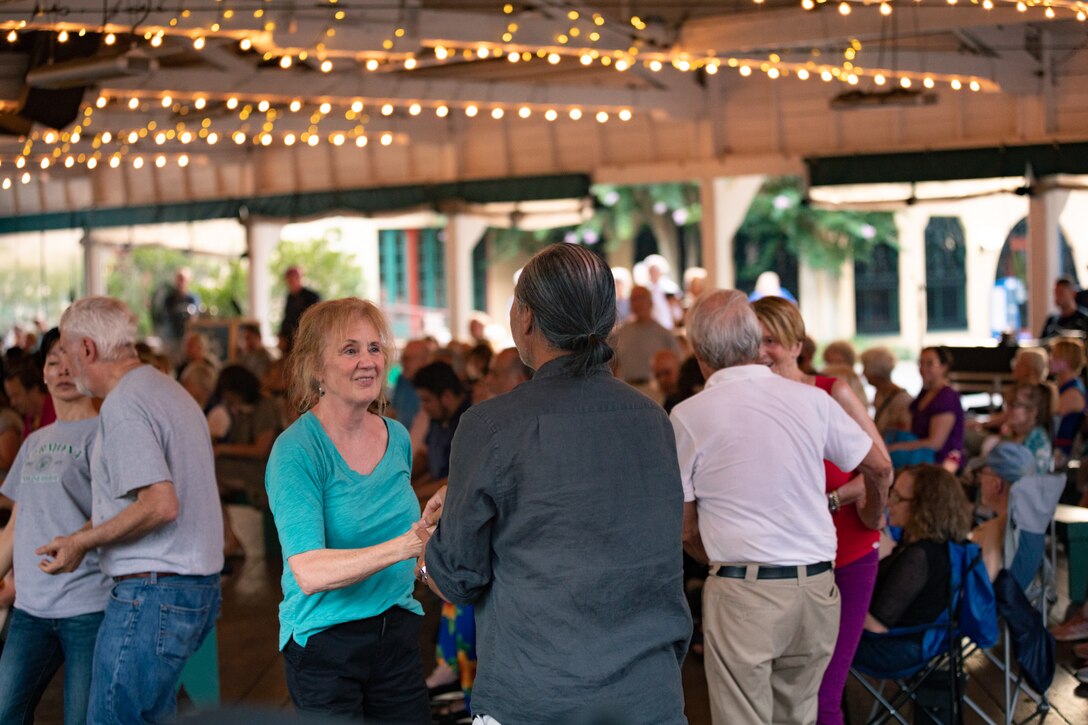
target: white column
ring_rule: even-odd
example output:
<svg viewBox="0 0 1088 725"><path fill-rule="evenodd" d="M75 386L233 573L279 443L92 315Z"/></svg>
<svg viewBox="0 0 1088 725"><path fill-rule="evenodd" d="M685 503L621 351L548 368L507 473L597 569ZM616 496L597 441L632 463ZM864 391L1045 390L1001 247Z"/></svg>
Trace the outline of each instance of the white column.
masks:
<svg viewBox="0 0 1088 725"><path fill-rule="evenodd" d="M447 302L449 313L449 327L453 339L465 339L468 334L468 324L472 309L472 251L488 227L487 221L482 218L459 214L449 217L445 230L446 256Z"/></svg>
<svg viewBox="0 0 1088 725"><path fill-rule="evenodd" d="M106 261L107 251L106 246L97 244L89 230L85 230L81 242L84 252L84 296L100 296L107 294L106 281Z"/></svg>
<svg viewBox="0 0 1088 725"><path fill-rule="evenodd" d="M380 305L381 301L380 291L381 285L379 238L379 228L377 224L360 220L352 220L351 228L352 232L351 243L362 272L363 280L363 289L359 292L362 297Z"/></svg>
<svg viewBox="0 0 1088 725"><path fill-rule="evenodd" d="M993 325L992 312L996 267L1005 239L1025 213L1024 204L1020 199L1013 199L1003 196L993 196L960 203L948 215L957 215L963 225L966 247L967 316L969 333L972 338L987 338L991 336Z"/></svg>
<svg viewBox="0 0 1088 725"><path fill-rule="evenodd" d="M708 270L708 280L711 286L717 288L733 288L736 282L736 276L733 258L733 241L735 233L743 221L752 202L762 185L765 177L761 175L732 177L717 177L701 180L700 193L702 209L701 238L703 265Z"/></svg>
<svg viewBox="0 0 1088 725"><path fill-rule="evenodd" d="M813 269L802 258L799 262L799 307L806 326L806 333L818 342L827 342L837 339L852 338L856 330L853 263L850 259L837 270Z"/></svg>
<svg viewBox="0 0 1088 725"><path fill-rule="evenodd" d="M924 346L924 340L927 330L927 316L925 282L925 229L930 215L928 211L918 207L909 207L894 214L899 244L899 275L900 279L899 298L900 332L904 344L910 349L919 350Z"/></svg>
<svg viewBox="0 0 1088 725"><path fill-rule="evenodd" d="M270 322L272 277L270 267L271 254L279 242L283 224L278 222L250 219L246 225L246 240L249 264L248 287L248 303L249 315L260 323L262 339L268 339L272 334Z"/></svg>
<svg viewBox="0 0 1088 725"><path fill-rule="evenodd" d="M1060 255L1058 239L1058 221L1070 193L1064 190L1051 190L1038 193L1030 198L1028 220L1028 315L1031 330L1035 335L1041 330L1052 307L1052 293L1054 282L1060 275Z"/></svg>

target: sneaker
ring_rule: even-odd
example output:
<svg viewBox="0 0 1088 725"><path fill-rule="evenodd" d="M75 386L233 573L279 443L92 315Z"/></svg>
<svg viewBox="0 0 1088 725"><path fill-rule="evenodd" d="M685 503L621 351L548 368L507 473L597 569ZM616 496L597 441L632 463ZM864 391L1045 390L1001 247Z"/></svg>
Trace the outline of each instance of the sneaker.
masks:
<svg viewBox="0 0 1088 725"><path fill-rule="evenodd" d="M1076 641L1088 639L1088 619L1081 617L1075 617L1074 619L1051 628L1051 632L1057 641Z"/></svg>
<svg viewBox="0 0 1088 725"><path fill-rule="evenodd" d="M1075 677L1079 682L1088 684L1088 667L1082 667L1075 672Z"/></svg>

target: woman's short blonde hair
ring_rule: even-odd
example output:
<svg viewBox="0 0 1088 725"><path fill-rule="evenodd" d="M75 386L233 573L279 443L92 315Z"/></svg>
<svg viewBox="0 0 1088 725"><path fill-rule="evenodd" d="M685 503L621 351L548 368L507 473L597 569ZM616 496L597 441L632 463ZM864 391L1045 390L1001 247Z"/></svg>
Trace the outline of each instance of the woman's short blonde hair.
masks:
<svg viewBox="0 0 1088 725"><path fill-rule="evenodd" d="M961 541L965 539L970 529L970 517L967 500L962 486L953 474L938 465L925 464L906 468L899 474L908 473L913 477L914 483L910 517L903 531L908 541L932 541L936 542Z"/></svg>
<svg viewBox="0 0 1088 725"><path fill-rule="evenodd" d="M781 297L766 296L752 303L752 307L757 317L777 343L788 348L802 342L806 336L804 321L796 305Z"/></svg>
<svg viewBox="0 0 1088 725"><path fill-rule="evenodd" d="M1085 364L1085 351L1084 344L1079 340L1068 338L1060 338L1053 341L1050 346L1050 357L1065 362L1074 374L1079 375Z"/></svg>
<svg viewBox="0 0 1088 725"><path fill-rule="evenodd" d="M378 333L384 365L379 396L370 407L372 411L381 414L387 404L386 375L395 356L395 341L384 313L376 305L366 300L352 297L321 302L310 307L303 313L288 362L289 398L300 413L313 408L320 398L319 380L324 371L324 357L328 345L342 338L348 326L359 321L369 322Z"/></svg>

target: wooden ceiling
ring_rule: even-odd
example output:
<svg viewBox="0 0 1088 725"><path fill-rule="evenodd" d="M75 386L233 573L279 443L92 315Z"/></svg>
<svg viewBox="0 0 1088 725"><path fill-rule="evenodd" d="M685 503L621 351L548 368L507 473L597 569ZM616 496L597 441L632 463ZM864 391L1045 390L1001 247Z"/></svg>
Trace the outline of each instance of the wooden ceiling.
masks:
<svg viewBox="0 0 1088 725"><path fill-rule="evenodd" d="M1088 6L1075 0L1028 4L937 0L800 4L800 0L724 1L499 2L343 0L302 3L279 0L118 0L13 0L0 6L0 130L0 216L232 197L544 174L586 173L600 180L630 182L800 170L802 157L1088 140L1088 23L1081 20Z"/></svg>

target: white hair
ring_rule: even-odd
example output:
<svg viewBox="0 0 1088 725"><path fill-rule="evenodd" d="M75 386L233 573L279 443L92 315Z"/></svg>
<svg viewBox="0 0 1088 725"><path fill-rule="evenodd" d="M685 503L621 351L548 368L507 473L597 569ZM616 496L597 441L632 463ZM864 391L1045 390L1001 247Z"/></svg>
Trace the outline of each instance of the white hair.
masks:
<svg viewBox="0 0 1088 725"><path fill-rule="evenodd" d="M698 358L714 370L752 363L758 361L762 332L758 320L745 295L737 290L714 290L701 295L694 304L688 314L688 328L692 346Z"/></svg>
<svg viewBox="0 0 1088 725"><path fill-rule="evenodd" d="M134 345L137 337L137 319L125 303L115 298L102 296L93 296L78 300L69 306L61 316L60 324L61 332L70 337L91 339L94 343L100 358L104 361L114 361L135 355Z"/></svg>

